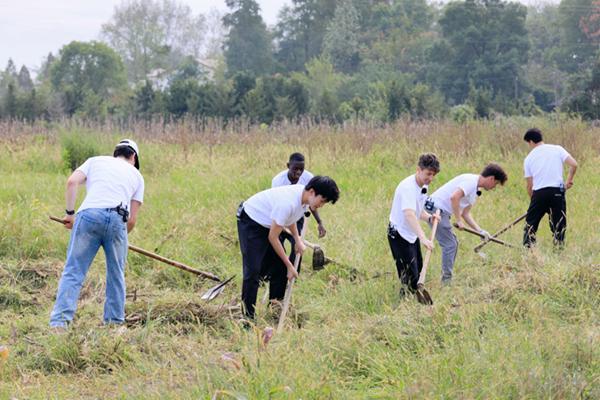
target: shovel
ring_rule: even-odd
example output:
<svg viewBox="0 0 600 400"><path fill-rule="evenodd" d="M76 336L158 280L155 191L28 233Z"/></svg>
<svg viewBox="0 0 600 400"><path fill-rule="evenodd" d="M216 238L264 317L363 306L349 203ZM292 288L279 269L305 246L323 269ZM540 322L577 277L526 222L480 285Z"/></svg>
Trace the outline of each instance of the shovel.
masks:
<svg viewBox="0 0 600 400"><path fill-rule="evenodd" d="M283 329L284 324L286 315L289 309L290 304L291 300L291 296L294 282L295 282L295 278L288 281L285 293L281 312L276 332L279 334ZM294 269L297 270L301 256L301 254L297 253L294 262ZM305 232L306 220L300 236L304 242L304 234Z"/></svg>
<svg viewBox="0 0 600 400"><path fill-rule="evenodd" d="M214 281L219 282L219 284L211 288L201 296L202 299L211 300L217 297L223 290L224 286L232 280L234 276L224 281L215 275L210 273L199 270L179 262L166 258L154 253L130 244L128 248L133 251L177 268ZM52 216L48 216L51 220L65 224L63 219Z"/></svg>
<svg viewBox="0 0 600 400"><path fill-rule="evenodd" d="M322 270L327 263L333 260L328 260L325 256L324 252L321 247L317 244L312 243L303 238L303 241L305 245L313 250L312 265L313 270ZM284 228L284 231L291 236L291 233L288 228Z"/></svg>
<svg viewBox="0 0 600 400"><path fill-rule="evenodd" d="M481 249L491 241L491 238L496 238L517 224L527 216L527 212L513 221L497 232L493 234L490 238L490 240L485 240L474 248L474 253L479 253Z"/></svg>
<svg viewBox="0 0 600 400"><path fill-rule="evenodd" d="M416 294L418 302L425 305L433 305L433 301L430 295L424 286L425 279L428 267L431 257L432 253L432 249L427 249L424 260L422 269L420 273L419 278L417 285L417 289ZM440 215L440 210L438 209L435 214L434 220L432 224L431 241L433 245L434 242Z"/></svg>
<svg viewBox="0 0 600 400"><path fill-rule="evenodd" d="M477 236L483 239L486 239L486 236L472 229L467 227L462 227L464 228L460 229L456 223L452 225L460 230L466 231L467 232ZM512 248L516 247L512 245L496 238L490 236L489 241L508 247Z"/></svg>

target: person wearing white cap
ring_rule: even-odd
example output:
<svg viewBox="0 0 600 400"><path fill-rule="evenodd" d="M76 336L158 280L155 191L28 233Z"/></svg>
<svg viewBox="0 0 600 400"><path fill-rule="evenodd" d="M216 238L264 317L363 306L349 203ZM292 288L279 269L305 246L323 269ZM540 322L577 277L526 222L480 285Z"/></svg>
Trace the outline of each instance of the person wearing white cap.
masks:
<svg viewBox="0 0 600 400"><path fill-rule="evenodd" d="M128 245L127 235L134 227L137 220L137 215L143 201L144 189L144 180L139 170L139 148L133 140L125 139L117 144L112 157L108 156L91 157L73 172L67 181L65 197L66 203L65 227L72 230L64 269L59 284L55 303L50 318L50 327L64 329L73 319L76 310L79 293L88 270L101 245L106 257L106 295L103 320L105 324L122 324L124 320L125 290L125 278L124 274ZM86 183L86 196L76 214L74 209L79 186Z"/></svg>

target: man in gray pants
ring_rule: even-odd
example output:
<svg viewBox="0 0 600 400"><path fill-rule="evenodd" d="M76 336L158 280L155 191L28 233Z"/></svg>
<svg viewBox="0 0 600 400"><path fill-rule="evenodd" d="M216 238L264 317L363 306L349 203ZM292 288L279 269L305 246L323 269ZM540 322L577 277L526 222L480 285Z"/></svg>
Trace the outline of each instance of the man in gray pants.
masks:
<svg viewBox="0 0 600 400"><path fill-rule="evenodd" d="M454 216L458 229L464 228L464 222L487 238L490 234L479 226L471 214L471 208L475 204L477 197L481 195L480 187L486 190L494 189L498 183L504 185L507 179L507 175L499 165L490 162L480 174L463 174L454 178L442 186L432 194L434 208L441 210L441 220L436 231L436 238L442 249L442 283L447 285L451 282L458 245L458 241L452 229L451 217Z"/></svg>

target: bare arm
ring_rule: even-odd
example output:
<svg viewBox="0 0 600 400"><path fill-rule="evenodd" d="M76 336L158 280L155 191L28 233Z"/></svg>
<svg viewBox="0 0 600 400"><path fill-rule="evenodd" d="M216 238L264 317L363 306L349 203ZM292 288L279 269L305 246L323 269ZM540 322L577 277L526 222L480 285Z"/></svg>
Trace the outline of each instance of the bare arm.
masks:
<svg viewBox="0 0 600 400"><path fill-rule="evenodd" d="M318 228L319 238L324 237L326 234L326 230L323 224L319 214L317 210L315 209L311 209L311 210L318 225Z"/></svg>
<svg viewBox="0 0 600 400"><path fill-rule="evenodd" d="M283 226L277 224L273 220L268 235L268 239L275 252L283 262L287 270L287 275L288 279L294 278L298 276L298 274L295 270L293 264L289 260L281 243L279 240L279 236L283 230ZM297 236L299 240L299 238L297 229L294 223L289 228L293 235L296 240Z"/></svg>
<svg viewBox="0 0 600 400"><path fill-rule="evenodd" d="M428 213L424 210L421 212L420 219L427 222L431 222L432 215Z"/></svg>
<svg viewBox="0 0 600 400"><path fill-rule="evenodd" d="M415 211L411 209L403 210L404 215L409 225L424 246L429 249L433 249L433 245L431 241L426 237L424 232L419 223Z"/></svg>
<svg viewBox="0 0 600 400"><path fill-rule="evenodd" d="M75 170L70 176L67 181L65 193L66 210L74 210L75 206L78 189L79 185L85 183L86 179L85 174L78 170ZM68 229L72 229L75 218L75 215L65 215L64 219L65 221L65 227Z"/></svg>
<svg viewBox="0 0 600 400"><path fill-rule="evenodd" d="M136 200L132 200L131 202L130 209L131 207L130 212L127 224L127 229L128 233L132 231L134 228L137 220L137 216L140 206L141 208L142 203Z"/></svg>
<svg viewBox="0 0 600 400"><path fill-rule="evenodd" d="M569 156L565 161L566 164L570 166L566 184L566 188L568 189L572 187L574 183L573 181L578 165L575 159L571 156Z"/></svg>
<svg viewBox="0 0 600 400"><path fill-rule="evenodd" d="M468 205L463 211L462 216L465 222L471 227L475 230L479 232L483 230L481 228L474 219L470 212L472 207Z"/></svg>
<svg viewBox="0 0 600 400"><path fill-rule="evenodd" d="M455 218L455 223L462 229L463 225L462 222L462 218L460 208L460 201L464 196L465 195L462 189L458 188L452 195L450 199L452 208L453 214Z"/></svg>
<svg viewBox="0 0 600 400"><path fill-rule="evenodd" d="M529 196L531 199L533 190L532 188L533 186L533 181L532 177L527 177L526 180L526 188Z"/></svg>

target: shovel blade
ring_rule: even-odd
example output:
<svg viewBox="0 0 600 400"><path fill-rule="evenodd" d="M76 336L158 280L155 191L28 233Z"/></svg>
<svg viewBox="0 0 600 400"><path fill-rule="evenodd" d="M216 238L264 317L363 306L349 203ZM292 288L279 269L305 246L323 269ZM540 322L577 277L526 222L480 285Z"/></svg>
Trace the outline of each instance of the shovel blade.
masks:
<svg viewBox="0 0 600 400"><path fill-rule="evenodd" d="M326 262L325 256L323 250L319 247L315 247L313 251L312 266L313 270L320 270L324 269Z"/></svg>
<svg viewBox="0 0 600 400"><path fill-rule="evenodd" d="M202 300L210 301L214 299L223 292L224 288L235 276L235 275L216 285L205 292L201 297Z"/></svg>
<svg viewBox="0 0 600 400"><path fill-rule="evenodd" d="M433 305L433 301L430 295L423 285L419 285L416 292L416 296L419 303L426 305Z"/></svg>

